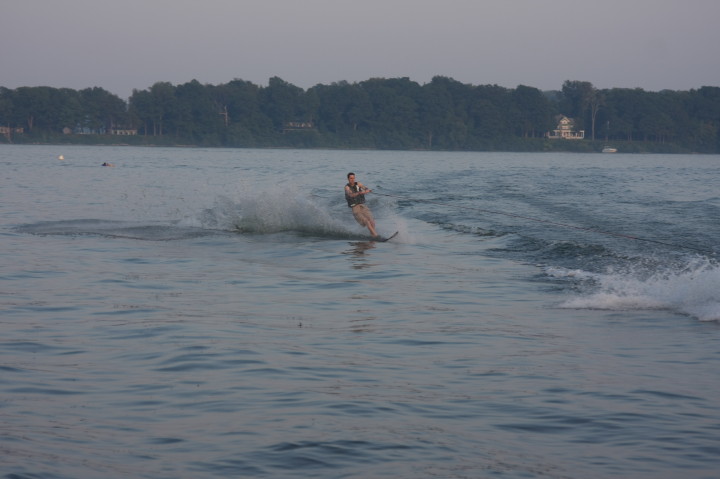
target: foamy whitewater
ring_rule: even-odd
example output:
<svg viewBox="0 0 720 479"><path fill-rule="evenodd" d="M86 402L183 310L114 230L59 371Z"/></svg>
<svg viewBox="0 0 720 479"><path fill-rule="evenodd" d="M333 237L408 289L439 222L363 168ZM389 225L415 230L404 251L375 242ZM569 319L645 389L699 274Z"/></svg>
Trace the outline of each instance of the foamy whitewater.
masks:
<svg viewBox="0 0 720 479"><path fill-rule="evenodd" d="M177 478L181 477L448 478L487 477L520 478L715 478L720 467L720 197L717 186L720 156L326 151L0 145L2 184L0 210L0 478ZM381 235L399 234L387 243L374 242L354 220L342 194L348 171L374 190L367 198Z"/></svg>
<svg viewBox="0 0 720 479"><path fill-rule="evenodd" d="M640 310L665 309L694 317L703 321L720 321L720 303L718 297L718 288L720 284L720 270L717 264L707 259L688 260L688 264L678 269L671 268L666 271L657 271L649 275L639 272L609 272L605 274L549 268L547 274L557 278L568 277L588 284L585 294L573 294L571 298L561 303L561 307L618 310Z"/></svg>

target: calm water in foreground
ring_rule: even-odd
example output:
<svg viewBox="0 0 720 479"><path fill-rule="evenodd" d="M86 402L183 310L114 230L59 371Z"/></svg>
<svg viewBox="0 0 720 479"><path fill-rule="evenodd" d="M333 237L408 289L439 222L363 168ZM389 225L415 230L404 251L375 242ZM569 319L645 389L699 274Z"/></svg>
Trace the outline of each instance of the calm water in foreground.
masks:
<svg viewBox="0 0 720 479"><path fill-rule="evenodd" d="M718 478L720 459L720 156L309 151L28 146L0 145L0 474L5 478L492 478ZM371 243L353 220L341 194L347 171L377 192L367 197L382 233L401 232L391 243Z"/></svg>

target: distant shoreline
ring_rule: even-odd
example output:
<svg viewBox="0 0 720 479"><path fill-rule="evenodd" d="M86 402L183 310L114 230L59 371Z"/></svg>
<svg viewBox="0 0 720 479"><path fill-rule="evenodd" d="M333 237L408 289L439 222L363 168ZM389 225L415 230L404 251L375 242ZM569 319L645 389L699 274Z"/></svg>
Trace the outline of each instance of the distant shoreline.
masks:
<svg viewBox="0 0 720 479"><path fill-rule="evenodd" d="M686 92L663 91L656 94L639 89L599 89L584 81L565 81L561 90L544 92L521 84L512 89L491 85L470 85L437 75L430 83L420 84L407 78L374 78L358 83L342 82L302 89L274 76L265 88L242 80L216 85L202 84L195 80L178 86L162 81L147 90L137 90L127 102L98 87L79 91L46 87L28 87L14 90L0 89L0 141L12 143L107 144L244 148L307 148L445 151L538 151L601 152L606 146L621 153L720 153L720 87L704 87Z"/></svg>
<svg viewBox="0 0 720 479"><path fill-rule="evenodd" d="M690 151L673 144L662 144L639 142L611 142L612 146L617 149L617 153L607 154L601 151L607 144L601 141L592 142L588 140L580 141L530 139L514 143L525 143L522 148L492 149L447 149L399 148L385 148L338 146L321 146L251 145L243 146L208 145L167 142L106 142L99 139L95 141L91 138L83 138L83 141L66 141L22 142L12 142L0 141L0 145L31 145L129 147L206 149L268 149L338 151L407 151L430 152L502 152L511 153L516 152L539 153L601 153L606 156L614 154L704 154L717 155L717 153L706 153Z"/></svg>

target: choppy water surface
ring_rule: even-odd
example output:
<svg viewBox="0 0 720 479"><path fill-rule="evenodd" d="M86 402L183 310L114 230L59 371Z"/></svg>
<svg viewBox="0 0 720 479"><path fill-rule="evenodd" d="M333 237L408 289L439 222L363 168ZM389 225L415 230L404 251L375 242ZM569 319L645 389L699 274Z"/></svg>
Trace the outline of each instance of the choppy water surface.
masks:
<svg viewBox="0 0 720 479"><path fill-rule="evenodd" d="M607 478L714 478L720 466L720 305L718 156L608 155L171 149L0 145L2 187L0 212L0 469L6 478L170 478L188 477L446 478L490 477ZM401 232L391 243L372 243L354 222L341 194L346 172L352 171L378 194L367 196L382 233Z"/></svg>

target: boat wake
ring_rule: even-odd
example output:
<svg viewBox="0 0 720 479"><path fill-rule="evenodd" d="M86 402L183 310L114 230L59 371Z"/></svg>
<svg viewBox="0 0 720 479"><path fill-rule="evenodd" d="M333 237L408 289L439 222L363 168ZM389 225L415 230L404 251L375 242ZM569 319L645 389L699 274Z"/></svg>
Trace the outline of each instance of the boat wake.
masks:
<svg viewBox="0 0 720 479"><path fill-rule="evenodd" d="M484 252L491 256L497 256L534 265L542 271L544 276L563 290L567 298L560 302L559 307L570 309L592 309L617 311L632 310L660 310L671 311L696 318L702 321L720 321L720 265L715 257L679 250L669 250L663 247L647 248L643 251L632 250L622 242L588 243L570 240L552 241L536 237L491 231L481 233L490 248ZM477 231L471 230L466 233L478 235ZM498 241L488 241L494 235ZM464 231L455 226L454 231Z"/></svg>
<svg viewBox="0 0 720 479"><path fill-rule="evenodd" d="M66 220L42 222L20 226L15 229L18 233L46 236L100 236L108 238L120 238L151 241L169 241L195 238L219 234L219 232L197 227L179 225L177 222L168 223L158 222L154 223L122 221L98 219L77 219L75 220Z"/></svg>
<svg viewBox="0 0 720 479"><path fill-rule="evenodd" d="M572 281L575 286L572 297L562 302L559 306L563 308L580 309L625 310L667 310L691 316L703 321L720 321L720 266L706 259L696 259L682 267L670 267L649 273L643 270L611 271L602 274L578 270L551 267L545 268L545 273L550 277Z"/></svg>

